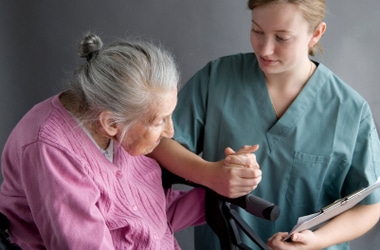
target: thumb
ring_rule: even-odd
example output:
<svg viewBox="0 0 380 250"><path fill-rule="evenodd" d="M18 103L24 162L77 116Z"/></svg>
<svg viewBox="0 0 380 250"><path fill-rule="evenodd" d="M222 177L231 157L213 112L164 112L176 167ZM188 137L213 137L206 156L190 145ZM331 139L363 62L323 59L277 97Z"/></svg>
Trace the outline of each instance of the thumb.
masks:
<svg viewBox="0 0 380 250"><path fill-rule="evenodd" d="M302 243L304 241L303 236L301 233L296 233L292 235L291 238L292 242L297 242Z"/></svg>
<svg viewBox="0 0 380 250"><path fill-rule="evenodd" d="M224 152L226 156L230 155L235 154L235 152L232 148L228 147L226 147L224 151Z"/></svg>
<svg viewBox="0 0 380 250"><path fill-rule="evenodd" d="M256 145L246 145L239 149L236 153L237 154L243 154L252 153L258 150L259 148L259 144L254 144Z"/></svg>

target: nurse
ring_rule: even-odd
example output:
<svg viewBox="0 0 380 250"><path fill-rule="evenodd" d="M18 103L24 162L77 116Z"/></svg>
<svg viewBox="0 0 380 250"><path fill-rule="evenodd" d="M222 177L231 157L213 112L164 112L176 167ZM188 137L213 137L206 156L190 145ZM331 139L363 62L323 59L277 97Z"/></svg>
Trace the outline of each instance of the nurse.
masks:
<svg viewBox="0 0 380 250"><path fill-rule="evenodd" d="M201 153L204 160L211 162L219 161L225 157L225 147L240 148L244 145L260 144L260 149L254 153L262 171L262 181L252 193L276 204L281 208L281 215L275 223L261 220L241 211L243 217L268 244L271 249L349 249L348 242L362 235L375 225L380 215L380 192L376 191L355 207L337 217L313 232L308 230L292 235L292 243L283 241L296 222L298 217L313 213L330 203L359 189L375 182L380 175L380 141L368 103L355 91L323 64L310 59L318 50L320 40L326 29L324 20L325 0L249 0L248 5L252 13L251 43L254 53L239 54L223 57L209 63L192 77L180 92L177 106L173 116L175 131L174 139L163 139L153 153L154 157L169 169L172 162L181 162L188 166L199 160L197 155ZM207 225L195 228L195 249L218 249L219 241Z"/></svg>

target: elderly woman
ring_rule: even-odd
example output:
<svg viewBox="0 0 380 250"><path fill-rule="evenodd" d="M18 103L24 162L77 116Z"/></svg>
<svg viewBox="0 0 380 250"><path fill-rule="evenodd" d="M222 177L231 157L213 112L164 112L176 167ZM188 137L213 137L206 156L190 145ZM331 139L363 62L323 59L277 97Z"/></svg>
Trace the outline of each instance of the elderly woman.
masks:
<svg viewBox="0 0 380 250"><path fill-rule="evenodd" d="M177 99L178 72L173 59L167 51L146 42L119 42L102 50L102 42L98 36L90 34L85 36L80 45L80 55L88 60L77 71L69 89L42 102L34 107L22 118L9 137L2 154L2 171L4 179L0 194L0 210L10 221L10 238L24 249L179 249L172 232L189 226L204 223L204 190L195 188L188 192L162 189L161 170L157 162L145 156L155 148L163 137L171 138L174 132L171 118Z"/></svg>

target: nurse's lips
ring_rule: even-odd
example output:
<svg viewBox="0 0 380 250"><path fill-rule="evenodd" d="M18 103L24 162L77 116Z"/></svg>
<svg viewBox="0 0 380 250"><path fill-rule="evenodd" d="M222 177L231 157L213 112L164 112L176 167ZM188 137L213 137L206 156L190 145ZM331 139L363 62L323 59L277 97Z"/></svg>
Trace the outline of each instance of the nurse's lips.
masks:
<svg viewBox="0 0 380 250"><path fill-rule="evenodd" d="M277 60L274 60L266 59L262 57L260 57L261 61L266 64L273 64L277 62Z"/></svg>

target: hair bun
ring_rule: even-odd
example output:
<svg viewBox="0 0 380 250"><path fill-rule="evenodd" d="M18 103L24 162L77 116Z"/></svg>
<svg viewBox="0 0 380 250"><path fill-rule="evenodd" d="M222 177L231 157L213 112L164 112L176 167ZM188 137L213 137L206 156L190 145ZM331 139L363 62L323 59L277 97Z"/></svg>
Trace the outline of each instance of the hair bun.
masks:
<svg viewBox="0 0 380 250"><path fill-rule="evenodd" d="M87 34L85 36L80 44L79 53L80 57L85 58L88 60L86 61L90 61L94 54L97 54L102 47L103 46L103 42L101 40L97 35L93 34Z"/></svg>

